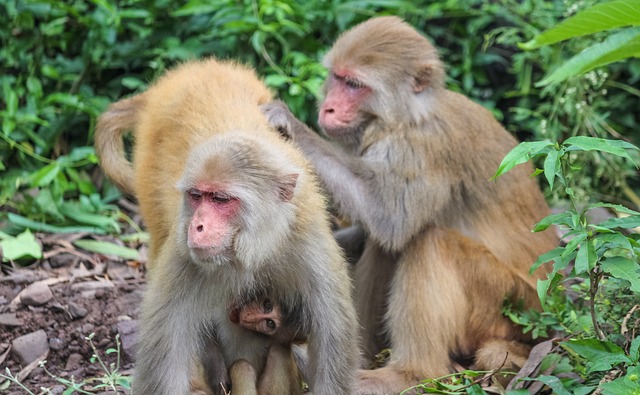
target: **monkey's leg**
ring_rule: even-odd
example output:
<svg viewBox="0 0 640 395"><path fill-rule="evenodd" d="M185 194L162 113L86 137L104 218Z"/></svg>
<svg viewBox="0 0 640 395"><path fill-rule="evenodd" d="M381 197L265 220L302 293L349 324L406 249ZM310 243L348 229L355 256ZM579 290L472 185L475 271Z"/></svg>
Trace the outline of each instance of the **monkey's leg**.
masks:
<svg viewBox="0 0 640 395"><path fill-rule="evenodd" d="M367 242L361 258L357 263L354 269L354 286L356 294L355 299L360 327L361 352L363 357L362 366L367 368L375 356L380 350L388 346L388 342L384 338L383 319L390 282L396 267L395 258L386 253L372 242Z"/></svg>
<svg viewBox="0 0 640 395"><path fill-rule="evenodd" d="M514 327L501 313L504 297L523 293L523 287L530 287L510 269L500 262L479 243L451 230L431 229L423 237L412 242L398 262L394 278L390 288L386 321L391 339L391 360L386 367L371 371L360 371L358 387L358 394L386 394L397 393L417 383L420 379L437 377L450 373L452 363L450 354L473 355L485 342L493 338L510 338Z"/></svg>
<svg viewBox="0 0 640 395"><path fill-rule="evenodd" d="M256 384L257 380L257 375L255 369L248 361L242 359L234 362L229 369L229 374L232 385L231 393L234 395L258 395ZM228 387L225 391L229 392Z"/></svg>
<svg viewBox="0 0 640 395"><path fill-rule="evenodd" d="M259 395L297 395L302 393L302 389L300 377L291 349L289 345L274 344L270 348L265 367L258 384L258 391Z"/></svg>

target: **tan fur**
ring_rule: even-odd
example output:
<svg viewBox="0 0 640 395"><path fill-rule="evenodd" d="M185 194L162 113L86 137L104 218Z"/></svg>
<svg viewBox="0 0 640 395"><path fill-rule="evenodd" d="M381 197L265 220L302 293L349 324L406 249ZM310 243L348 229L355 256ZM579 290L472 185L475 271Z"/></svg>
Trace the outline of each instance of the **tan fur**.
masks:
<svg viewBox="0 0 640 395"><path fill-rule="evenodd" d="M365 231L364 250L354 270L356 298L361 327L362 351L369 360L384 347L392 347L391 360L385 368L359 372L358 394L395 394L423 379L448 374L458 360L476 359L476 366L486 369L499 368L508 350L517 350L507 362L520 364L530 339L500 313L505 299L524 301L524 306L540 309L535 288L537 279L545 277L547 267L542 267L531 277L527 271L539 255L558 245L554 232L532 234L531 227L550 212L531 174L531 165L521 165L496 181L489 181L504 156L517 142L484 108L463 96L444 89L444 69L435 48L421 35L397 17L379 17L365 22L342 34L324 59L331 72L325 86L326 100L320 107L320 125L343 146L339 148L323 139L293 117L281 103L268 104L264 109L272 124L288 134L315 166L318 174L342 213ZM344 247L348 251L361 244L351 236Z"/></svg>
<svg viewBox="0 0 640 395"><path fill-rule="evenodd" d="M188 394L195 361L199 359L214 372L210 384L215 395L221 393L219 382L225 383L226 370L234 361L245 360L260 378L267 362L271 340L236 327L228 320L227 307L242 294L266 287L289 304L300 304L309 333L310 364L314 367L310 382L315 394L350 393L356 364L355 313L351 301L351 287L343 255L331 234L324 200L308 163L294 146L280 137L268 124L258 106L272 99L272 95L251 69L232 62L209 59L186 63L168 72L143 94L112 104L100 118L96 132L96 147L106 173L125 191L132 191L138 199L143 218L151 234L150 257L152 269L141 312L141 326L133 390L137 394ZM189 248L187 231L194 212L188 202L188 191L203 183L231 192L241 202L240 211L225 224L209 224L226 227L232 255L214 255L202 259ZM297 370L292 368L293 358L290 353L280 357L286 361L269 367L261 381L267 389L259 395L299 393ZM125 160L122 136L131 127L135 140L132 164ZM244 378L234 390L233 395L256 393L255 381ZM230 370L231 380L247 371L246 365L240 362L238 370ZM216 365L212 369L206 365L207 360Z"/></svg>

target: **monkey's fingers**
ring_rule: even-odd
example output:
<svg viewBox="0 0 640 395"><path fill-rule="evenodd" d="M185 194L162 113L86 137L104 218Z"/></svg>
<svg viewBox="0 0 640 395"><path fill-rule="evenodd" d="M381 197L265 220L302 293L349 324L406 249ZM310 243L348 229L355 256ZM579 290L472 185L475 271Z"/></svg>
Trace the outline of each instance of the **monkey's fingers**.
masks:
<svg viewBox="0 0 640 395"><path fill-rule="evenodd" d="M292 138L292 129L291 118L294 117L286 105L281 101L278 100L261 106L260 108L270 125L283 136L288 138Z"/></svg>

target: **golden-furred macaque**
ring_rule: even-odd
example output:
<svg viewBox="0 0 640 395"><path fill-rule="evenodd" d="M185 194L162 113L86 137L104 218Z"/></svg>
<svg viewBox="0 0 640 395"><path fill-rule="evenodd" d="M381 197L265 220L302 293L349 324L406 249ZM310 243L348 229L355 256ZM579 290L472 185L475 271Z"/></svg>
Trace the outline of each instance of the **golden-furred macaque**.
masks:
<svg viewBox="0 0 640 395"><path fill-rule="evenodd" d="M293 394L301 392L290 348L276 348L275 340L239 327L229 320L228 305L243 295L265 293L300 312L300 321L308 329L309 385L315 394L351 394L357 365L357 327L348 270L342 253L331 233L326 206L308 162L296 148L271 128L259 107L273 97L251 69L233 62L211 59L185 63L166 73L144 93L113 104L100 118L96 132L96 147L106 173L122 188L137 197L143 218L150 232L152 266L142 307L138 349L132 391L138 395L189 395L190 381L199 360L203 365L212 391L217 395L229 390L234 394ZM132 164L126 160L121 136L130 127L135 137ZM270 364L272 358L280 361Z"/></svg>
<svg viewBox="0 0 640 395"><path fill-rule="evenodd" d="M361 242L365 247L353 270L363 354L369 360L383 348L391 347L391 359L384 368L359 371L356 394L393 394L415 384L418 380L448 374L458 361L472 361L472 366L483 370L515 365L527 358L529 338L501 312L504 300L522 300L527 308L540 308L535 286L538 279L546 277L546 266L529 276L529 269L539 255L555 247L558 239L551 231L533 235L530 228L550 211L527 164L494 181L490 181L502 158L518 143L483 107L444 87L445 72L437 52L424 36L397 17L376 17L342 34L323 60L330 73L324 85L325 100L320 104L319 123L329 140L320 137L294 117L283 103L275 102L262 107L273 126L291 138L313 164L318 175L336 203L341 214L354 224L340 241L347 251L358 251Z"/></svg>

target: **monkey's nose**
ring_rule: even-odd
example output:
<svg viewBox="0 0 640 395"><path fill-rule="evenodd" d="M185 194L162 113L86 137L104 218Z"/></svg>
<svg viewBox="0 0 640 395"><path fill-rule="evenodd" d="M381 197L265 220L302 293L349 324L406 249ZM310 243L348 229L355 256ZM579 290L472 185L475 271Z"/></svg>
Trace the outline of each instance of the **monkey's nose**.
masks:
<svg viewBox="0 0 640 395"><path fill-rule="evenodd" d="M202 232L204 230L203 225L199 225L197 228L198 233L199 232Z"/></svg>

